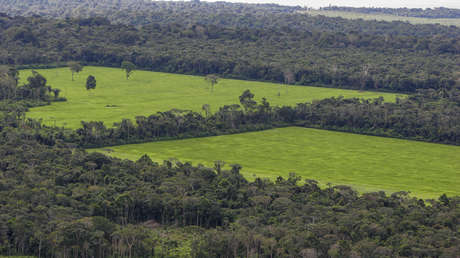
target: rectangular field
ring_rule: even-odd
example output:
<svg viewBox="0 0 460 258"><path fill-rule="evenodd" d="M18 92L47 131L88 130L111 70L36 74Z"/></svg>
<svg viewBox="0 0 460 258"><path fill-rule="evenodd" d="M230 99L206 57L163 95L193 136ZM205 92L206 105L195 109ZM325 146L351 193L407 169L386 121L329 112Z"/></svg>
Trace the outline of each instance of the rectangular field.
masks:
<svg viewBox="0 0 460 258"><path fill-rule="evenodd" d="M388 101L395 101L396 94L372 92L365 92L315 87L291 86L280 84L235 80L222 79L211 93L210 84L205 82L203 77L143 71L135 71L128 81L125 77L125 73L120 69L97 67L85 67L81 73L75 76L75 81L71 80L71 71L67 68L37 70L48 79L49 85L62 90L61 95L67 98L68 102L53 103L48 106L34 108L26 115L31 118L42 118L44 123L49 125L54 124L74 128L80 127L80 121L104 121L109 128L115 122L119 122L124 118L134 118L141 115L148 116L159 111L167 111L174 108L200 112L203 104L210 104L212 112L226 104L239 103L239 96L248 88L253 93L258 101L265 96L272 105L294 105L298 103L335 96L370 98L382 96ZM85 87L86 79L90 75L96 76L97 88L88 92ZM25 81L31 71L26 69L20 73L21 81Z"/></svg>
<svg viewBox="0 0 460 258"><path fill-rule="evenodd" d="M306 179L315 179L323 185L329 183L350 185L361 191L376 191L383 190L387 192L409 191L415 196L425 198L436 198L445 193L449 195L460 195L460 147L388 138L368 136L296 127L291 127L258 132L212 137L129 145L89 150L102 152L116 157L136 160L146 153L156 162L176 158L183 162L190 161L193 165L203 164L211 167L214 161L221 160L229 164L237 163L243 166L242 173L251 181L255 176L274 179L279 176L287 177L292 171Z"/></svg>
<svg viewBox="0 0 460 258"><path fill-rule="evenodd" d="M306 12L311 15L323 15L329 17L341 17L345 19L358 19L369 20L386 21L390 22L393 21L397 21L408 22L414 24L437 24L449 26L452 25L456 26L460 26L460 19L452 18L446 18L434 19L430 18L408 17L398 16L386 14L369 14L356 12L336 11L315 10L311 10Z"/></svg>

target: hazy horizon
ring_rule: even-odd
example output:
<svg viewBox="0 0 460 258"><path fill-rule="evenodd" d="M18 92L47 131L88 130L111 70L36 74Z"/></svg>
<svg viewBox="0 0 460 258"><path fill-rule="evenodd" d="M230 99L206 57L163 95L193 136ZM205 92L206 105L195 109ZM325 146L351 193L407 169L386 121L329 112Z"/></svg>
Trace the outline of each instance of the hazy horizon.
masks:
<svg viewBox="0 0 460 258"><path fill-rule="evenodd" d="M379 7L400 8L404 7L411 8L428 8L439 7L456 8L460 8L460 0L441 0L437 1L421 0L413 1L415 0L376 0L372 1L358 0L226 0L226 2L254 3L274 3L282 5L297 5L311 7L316 8L323 7L331 5L341 6L362 7ZM214 2L217 0L203 0L202 1Z"/></svg>

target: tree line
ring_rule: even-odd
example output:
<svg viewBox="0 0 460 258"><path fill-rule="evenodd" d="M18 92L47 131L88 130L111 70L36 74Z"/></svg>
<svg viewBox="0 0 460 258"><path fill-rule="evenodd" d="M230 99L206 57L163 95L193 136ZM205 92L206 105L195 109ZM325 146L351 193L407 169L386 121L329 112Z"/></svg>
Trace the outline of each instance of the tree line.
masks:
<svg viewBox="0 0 460 258"><path fill-rule="evenodd" d="M51 100L66 100L51 98L47 95L43 100L38 93L43 93L57 91L46 85L46 78L35 71L26 81L30 82L20 87L13 83L17 89L36 89L37 94L21 94L17 96L27 96L31 99L19 97L10 99L4 98L4 110L13 115L4 117L17 127L31 126L40 132L40 137L48 142L65 141L84 147L97 147L158 140L209 136L245 132L285 126L302 126L358 133L457 145L460 145L460 88L444 88L437 91L432 89L422 90L405 98L397 98L395 102L386 102L382 97L374 99L366 99L335 97L289 106L272 106L264 97L259 104L254 99L254 95L247 89L239 98L241 104L223 105L214 113L209 112L210 107L207 103L203 105L202 112L174 109L146 116L137 116L134 120L124 119L112 125L106 125L101 121L82 121L82 127L76 130L46 126L37 121L25 119L25 113L30 106L47 104ZM0 80L0 93L9 88L8 82L14 81L14 72ZM96 83L90 76L87 82L87 88ZM216 83L215 75L206 77L206 80Z"/></svg>
<svg viewBox="0 0 460 258"><path fill-rule="evenodd" d="M269 102L264 99L259 103L254 100L254 96L248 89L240 97L240 104L226 105L219 108L217 112L211 114L208 110L210 106L205 104L202 112L196 112L175 109L146 116L138 116L134 120L126 119L112 125L106 125L100 121L82 121L82 127L72 131L62 128L47 127L39 123L33 123L40 129L45 129L40 135L41 139L47 142L64 141L86 147L97 147L154 141L169 139L188 138L247 132L287 126L299 126L348 132L456 145L460 145L460 91L456 89L446 92L446 96L440 96L438 92L427 90L404 99L397 99L395 103L385 102L383 98L371 99L346 99L342 97L317 100L310 103L300 103L295 106L271 106Z"/></svg>
<svg viewBox="0 0 460 258"><path fill-rule="evenodd" d="M98 17L58 20L35 17L10 17L4 14L0 19L0 30L2 37L0 45L0 63L14 65L62 64L72 60L88 64L119 67L123 61L130 61L141 69L198 75L217 74L224 77L330 87L401 92L414 92L419 89L451 87L459 82L458 63L460 48L460 28L434 25L413 25L402 23L351 21L325 17L312 17L298 13L270 12L281 16L277 24L270 24L262 14L251 14L244 11L224 13L220 16L199 12L200 8L213 10L213 4L200 4L196 12L198 16L184 14L173 8L177 13L177 20L162 19L140 26L113 24L107 19ZM244 16L250 24L268 24L263 27L245 25ZM237 21L226 21L233 15L242 19ZM301 24L303 29L294 24Z"/></svg>

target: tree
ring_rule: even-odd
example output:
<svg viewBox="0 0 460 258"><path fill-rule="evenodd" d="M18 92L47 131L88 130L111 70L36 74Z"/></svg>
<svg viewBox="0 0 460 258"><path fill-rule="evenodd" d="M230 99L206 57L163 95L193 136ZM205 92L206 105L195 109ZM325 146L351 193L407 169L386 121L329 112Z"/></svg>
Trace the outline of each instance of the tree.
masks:
<svg viewBox="0 0 460 258"><path fill-rule="evenodd" d="M68 62L68 64L67 64L69 68L72 73L72 81L74 81L74 74L77 73L81 72L83 70L83 66L80 65L80 63L76 62L71 61L73 62Z"/></svg>
<svg viewBox="0 0 460 258"><path fill-rule="evenodd" d="M86 89L88 90L95 89L96 87L96 80L94 76L90 75L89 75L86 82Z"/></svg>
<svg viewBox="0 0 460 258"><path fill-rule="evenodd" d="M250 90L247 90L243 92L243 93L239 98L240 102L244 108L246 112L256 107L257 103L257 102L253 100L254 96L255 95L251 93Z"/></svg>
<svg viewBox="0 0 460 258"><path fill-rule="evenodd" d="M8 99L15 98L16 96L17 85L17 81L10 72L11 70L7 67L0 67L0 100L3 99Z"/></svg>
<svg viewBox="0 0 460 258"><path fill-rule="evenodd" d="M32 71L32 76L31 76L27 78L28 82L28 84L23 88L29 88L31 91L31 97L36 100L39 99L44 99L47 91L48 91L48 87L46 85L47 81L46 78L37 72L36 71Z"/></svg>
<svg viewBox="0 0 460 258"><path fill-rule="evenodd" d="M57 99L59 98L59 95L61 91L60 89L52 89L53 95L54 93L54 98Z"/></svg>
<svg viewBox="0 0 460 258"><path fill-rule="evenodd" d="M19 81L19 72L16 68L12 67L9 67L7 73L13 80L14 78L14 80L16 84L17 85Z"/></svg>
<svg viewBox="0 0 460 258"><path fill-rule="evenodd" d="M128 61L123 61L121 65L121 67L126 73L126 78L129 79L129 78L136 67L132 62Z"/></svg>
<svg viewBox="0 0 460 258"><path fill-rule="evenodd" d="M211 84L211 92L213 91L214 87L214 85L218 83L220 79L217 75L212 74L205 76L205 81L206 81Z"/></svg>

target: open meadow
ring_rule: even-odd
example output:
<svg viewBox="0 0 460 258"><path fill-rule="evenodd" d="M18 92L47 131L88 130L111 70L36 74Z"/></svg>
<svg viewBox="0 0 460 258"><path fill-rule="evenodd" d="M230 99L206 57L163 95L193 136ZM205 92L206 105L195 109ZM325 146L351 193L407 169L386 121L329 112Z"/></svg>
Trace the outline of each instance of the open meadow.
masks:
<svg viewBox="0 0 460 258"><path fill-rule="evenodd" d="M173 108L201 112L203 104L209 104L212 112L226 104L239 103L239 96L247 89L254 93L257 101L265 97L273 105L294 105L298 103L335 96L370 98L382 96L388 101L394 101L397 95L389 93L367 92L316 87L296 86L288 86L281 84L225 79L220 80L212 92L209 83L205 82L204 77L143 71L135 71L128 81L121 69L97 67L85 67L83 71L76 76L74 82L69 68L44 69L36 70L41 74L46 77L50 86L61 90L61 96L66 97L68 101L55 103L47 106L32 108L26 115L31 118L42 118L44 124L63 126L71 128L78 128L81 121L103 121L109 127L125 118L134 118L141 115L148 116L160 111L167 111ZM88 75L96 76L97 86L95 90L86 90L85 85ZM22 82L31 74L31 70L24 70L20 74Z"/></svg>
<svg viewBox="0 0 460 258"><path fill-rule="evenodd" d="M445 193L451 196L460 194L460 163L457 159L460 155L460 147L388 138L352 134L295 127L232 135L158 142L111 147L89 150L102 152L109 155L125 159L138 160L143 154L147 154L158 163L171 158L176 158L183 162L189 161L196 165L200 164L212 166L215 161L221 160L229 164L237 163L243 166L242 174L250 180L258 177L275 179L279 176L287 177L292 171L306 179L315 179L323 185L329 183L350 185L362 192L383 190L387 192L409 191L415 196L425 198L436 198Z"/></svg>
<svg viewBox="0 0 460 258"><path fill-rule="evenodd" d="M367 20L388 21L386 22L397 21L408 22L414 24L439 24L448 26L452 25L456 26L460 26L460 19L450 18L434 19L430 18L410 17L398 16L386 14L370 14L355 12L336 11L316 10L310 10L306 12L311 15L323 15L329 17L341 17L347 19L360 19Z"/></svg>

